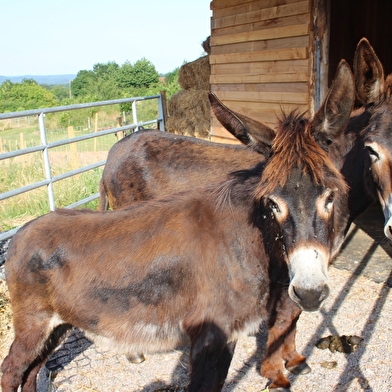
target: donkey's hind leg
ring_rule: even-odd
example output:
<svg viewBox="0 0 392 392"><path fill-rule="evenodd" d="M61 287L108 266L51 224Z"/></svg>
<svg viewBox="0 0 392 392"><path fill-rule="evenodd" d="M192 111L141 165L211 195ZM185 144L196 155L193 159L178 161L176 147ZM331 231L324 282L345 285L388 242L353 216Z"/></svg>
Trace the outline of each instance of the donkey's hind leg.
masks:
<svg viewBox="0 0 392 392"><path fill-rule="evenodd" d="M68 324L62 324L55 328L45 343L42 351L37 357L33 363L28 369L25 373L24 379L22 383L22 392L28 392L36 390L36 384L37 376L40 370L44 364L65 336L68 330L72 329L72 325Z"/></svg>
<svg viewBox="0 0 392 392"><path fill-rule="evenodd" d="M188 332L191 339L191 380L188 388L188 392L217 392L222 390L234 352L236 342L227 342L227 336L219 327L212 323L208 323L201 326L197 326L189 329Z"/></svg>
<svg viewBox="0 0 392 392"><path fill-rule="evenodd" d="M22 392L36 392L36 377L40 369L51 353L56 347L61 338L72 326L68 324L64 324L59 326L52 331L49 330L49 320L39 323L35 323L34 327L29 326L29 328L19 325L15 322L15 338L11 346L9 353L2 363L1 369L3 373L1 384L3 392L16 392L19 386L22 385Z"/></svg>

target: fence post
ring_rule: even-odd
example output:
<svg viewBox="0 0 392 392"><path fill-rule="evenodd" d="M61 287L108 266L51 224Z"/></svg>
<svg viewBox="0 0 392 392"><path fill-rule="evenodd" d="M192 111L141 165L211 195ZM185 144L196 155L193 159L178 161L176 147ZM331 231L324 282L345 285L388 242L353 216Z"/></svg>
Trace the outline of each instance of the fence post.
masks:
<svg viewBox="0 0 392 392"><path fill-rule="evenodd" d="M77 147L75 143L71 143L70 145L71 157L71 163L72 169L76 169L78 166L78 162ZM69 126L67 127L68 133L68 138L70 139L75 137L74 128L73 126Z"/></svg>
<svg viewBox="0 0 392 392"><path fill-rule="evenodd" d="M124 117L120 116L116 118L117 122L116 126L118 127L122 127L123 125L123 118ZM117 140L121 140L124 136L124 131L119 131L115 134L117 138Z"/></svg>
<svg viewBox="0 0 392 392"><path fill-rule="evenodd" d="M136 124L138 123L137 115L136 100L132 102L132 111L133 119L133 123ZM134 130L136 133L139 129L139 127L136 127Z"/></svg>
<svg viewBox="0 0 392 392"><path fill-rule="evenodd" d="M24 139L24 134L22 133L20 133L20 148L18 149L22 149L26 148L26 147Z"/></svg>
<svg viewBox="0 0 392 392"><path fill-rule="evenodd" d="M49 182L47 186L49 203L50 210L53 211L55 210L55 203L54 199L53 186L50 167L49 156L46 137L46 132L44 120L45 113L40 113L38 118L40 133L41 142L45 147L42 153L43 154L44 168L46 178Z"/></svg>
<svg viewBox="0 0 392 392"><path fill-rule="evenodd" d="M160 91L160 96L158 100L158 118L162 119L158 121L158 129L162 131L165 131L165 123L167 110L166 109L166 103L167 105L166 98L166 91Z"/></svg>

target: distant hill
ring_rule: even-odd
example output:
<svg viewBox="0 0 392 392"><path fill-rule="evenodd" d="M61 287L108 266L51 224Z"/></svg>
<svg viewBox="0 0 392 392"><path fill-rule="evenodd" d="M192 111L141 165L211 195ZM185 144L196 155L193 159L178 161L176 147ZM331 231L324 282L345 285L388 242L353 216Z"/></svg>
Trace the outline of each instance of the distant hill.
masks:
<svg viewBox="0 0 392 392"><path fill-rule="evenodd" d="M73 74L65 74L63 75L34 75L12 76L0 76L0 84L2 84L5 80L9 80L14 83L20 83L24 79L33 79L39 84L53 85L57 85L68 84L70 80L72 80L77 76Z"/></svg>

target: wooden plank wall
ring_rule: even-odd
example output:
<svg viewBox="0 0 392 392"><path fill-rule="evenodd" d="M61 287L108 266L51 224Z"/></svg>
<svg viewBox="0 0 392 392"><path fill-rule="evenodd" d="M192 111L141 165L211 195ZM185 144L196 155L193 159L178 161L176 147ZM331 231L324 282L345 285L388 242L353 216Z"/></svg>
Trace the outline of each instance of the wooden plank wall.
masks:
<svg viewBox="0 0 392 392"><path fill-rule="evenodd" d="M276 117L282 109L286 111L298 107L304 111L309 109L309 75L310 71L309 48L310 4L312 0L212 0L211 5L212 14L211 25L211 52L210 56L211 72L210 82L212 91L229 107L238 112L273 126L276 124ZM211 129L212 141L230 142L231 136L212 115Z"/></svg>

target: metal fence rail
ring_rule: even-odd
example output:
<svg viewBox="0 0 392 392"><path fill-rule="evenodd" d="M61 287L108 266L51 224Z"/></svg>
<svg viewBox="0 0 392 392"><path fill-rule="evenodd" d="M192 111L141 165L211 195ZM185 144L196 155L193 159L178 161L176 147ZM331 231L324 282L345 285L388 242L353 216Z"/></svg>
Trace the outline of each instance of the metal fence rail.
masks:
<svg viewBox="0 0 392 392"><path fill-rule="evenodd" d="M31 147L0 154L0 161L40 151L42 151L42 156L44 167L45 179L4 193L0 193L0 201L7 199L43 186L47 187L50 211L54 211L56 207L55 198L53 190L53 183L82 173L104 165L106 160L98 162L69 171L57 176L52 176L49 157L49 149L77 142L110 134L132 130L136 131L141 127L157 124L159 129L165 131L164 116L164 106L162 94L152 96L127 98L114 100L55 107L0 114L0 120L3 120L28 116L38 116L41 145ZM89 134L48 143L46 137L45 114L59 112L63 112L80 109L119 104L124 104L131 103L132 107L133 123L124 126L107 129ZM158 118L138 123L136 102L157 99L158 103ZM67 208L73 208L87 203L99 197L99 193L95 193L72 204L64 207ZM0 241L8 239L14 235L19 227L0 234Z"/></svg>

